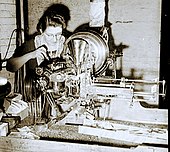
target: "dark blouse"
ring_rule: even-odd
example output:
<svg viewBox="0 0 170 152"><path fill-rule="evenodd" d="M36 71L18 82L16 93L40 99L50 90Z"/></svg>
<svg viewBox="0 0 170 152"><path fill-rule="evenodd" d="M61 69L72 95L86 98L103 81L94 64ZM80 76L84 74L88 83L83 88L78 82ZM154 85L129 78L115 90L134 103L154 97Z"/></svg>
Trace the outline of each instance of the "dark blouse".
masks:
<svg viewBox="0 0 170 152"><path fill-rule="evenodd" d="M34 50L35 50L35 48L34 39L30 39L29 41L25 41L21 46L17 47L13 55L13 57L18 57L23 55ZM37 63L36 59L33 59L29 60L26 64L26 68L27 72L29 70L31 70L35 69L36 65L37 67Z"/></svg>

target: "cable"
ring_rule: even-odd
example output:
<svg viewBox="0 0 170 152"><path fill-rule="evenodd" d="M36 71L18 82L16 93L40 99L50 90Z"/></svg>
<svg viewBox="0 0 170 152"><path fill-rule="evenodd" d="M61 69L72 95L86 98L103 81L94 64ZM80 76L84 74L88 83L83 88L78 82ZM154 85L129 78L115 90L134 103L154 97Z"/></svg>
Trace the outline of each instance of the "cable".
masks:
<svg viewBox="0 0 170 152"><path fill-rule="evenodd" d="M14 29L11 34L8 45L6 52L6 53L3 60L5 60L7 56L10 46L12 37L14 33L17 29Z"/></svg>
<svg viewBox="0 0 170 152"><path fill-rule="evenodd" d="M4 57L3 61L5 61L8 54L11 43L12 38L15 31L16 32L18 30L24 31L24 29L14 29L11 34L8 45L5 56Z"/></svg>

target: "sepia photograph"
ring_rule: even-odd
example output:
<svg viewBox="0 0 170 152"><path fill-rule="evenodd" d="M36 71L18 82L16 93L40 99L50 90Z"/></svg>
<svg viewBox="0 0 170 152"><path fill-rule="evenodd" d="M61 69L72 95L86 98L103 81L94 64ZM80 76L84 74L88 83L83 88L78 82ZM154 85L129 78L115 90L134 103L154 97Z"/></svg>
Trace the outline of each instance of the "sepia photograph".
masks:
<svg viewBox="0 0 170 152"><path fill-rule="evenodd" d="M170 58L168 38L169 26L168 17L169 19L168 0L42 0L0 0L0 152L168 152L168 103L170 99Z"/></svg>

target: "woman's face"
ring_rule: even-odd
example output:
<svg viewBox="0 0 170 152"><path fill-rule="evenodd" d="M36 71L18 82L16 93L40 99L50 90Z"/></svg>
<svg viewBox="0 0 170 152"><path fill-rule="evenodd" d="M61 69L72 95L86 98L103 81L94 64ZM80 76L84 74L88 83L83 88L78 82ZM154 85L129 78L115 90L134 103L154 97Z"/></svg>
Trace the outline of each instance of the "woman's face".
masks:
<svg viewBox="0 0 170 152"><path fill-rule="evenodd" d="M58 40L60 40L62 33L62 26L55 26L57 27L51 26L47 26L46 30L44 32L45 39L48 44L51 45L55 45Z"/></svg>

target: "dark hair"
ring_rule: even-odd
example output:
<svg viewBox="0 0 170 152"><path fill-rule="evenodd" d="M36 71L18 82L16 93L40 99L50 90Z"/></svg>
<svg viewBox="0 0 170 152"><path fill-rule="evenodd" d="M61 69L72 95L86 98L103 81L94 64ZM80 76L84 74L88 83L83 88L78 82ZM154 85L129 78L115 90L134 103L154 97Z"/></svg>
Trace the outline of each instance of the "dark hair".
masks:
<svg viewBox="0 0 170 152"><path fill-rule="evenodd" d="M47 26L49 25L53 26L62 25L63 29L66 28L67 24L67 23L70 19L70 13L69 8L62 4L52 4L51 6L47 8L47 9L39 20L38 24L37 25L37 31L40 32L44 32Z"/></svg>
<svg viewBox="0 0 170 152"><path fill-rule="evenodd" d="M64 18L62 16L53 14L52 12L49 12L49 14L45 14L47 15L41 17L37 25L37 31L40 32L42 31L43 33L47 27L48 26L55 26L53 27L60 25L62 25L63 29L64 28L66 27Z"/></svg>

